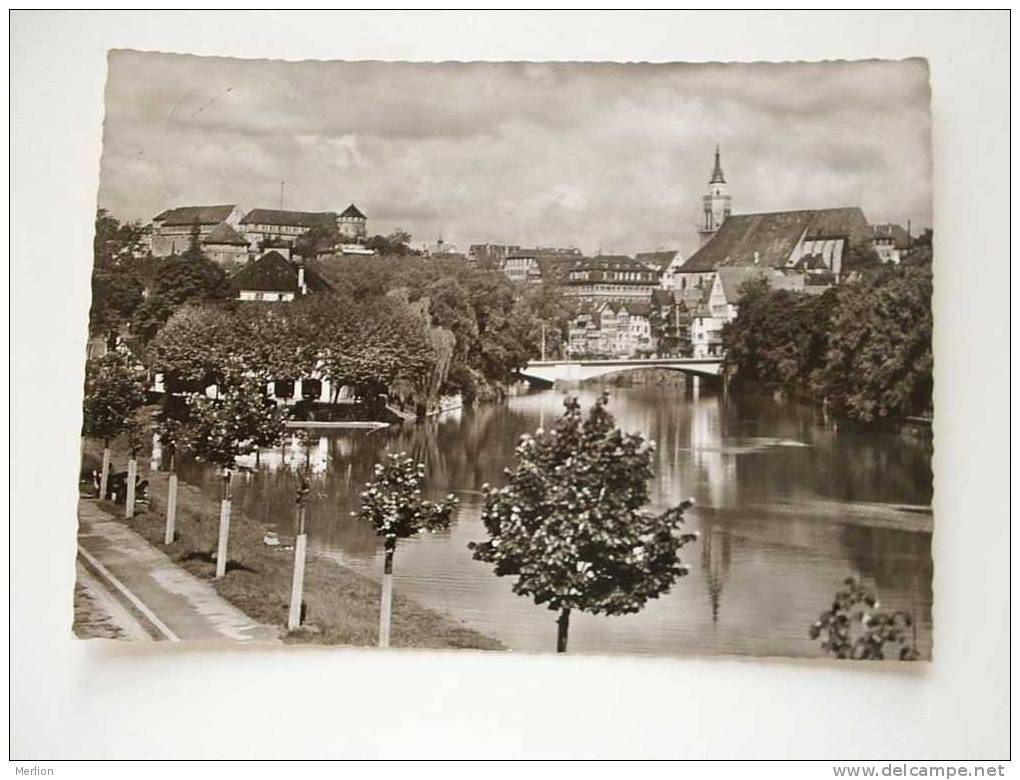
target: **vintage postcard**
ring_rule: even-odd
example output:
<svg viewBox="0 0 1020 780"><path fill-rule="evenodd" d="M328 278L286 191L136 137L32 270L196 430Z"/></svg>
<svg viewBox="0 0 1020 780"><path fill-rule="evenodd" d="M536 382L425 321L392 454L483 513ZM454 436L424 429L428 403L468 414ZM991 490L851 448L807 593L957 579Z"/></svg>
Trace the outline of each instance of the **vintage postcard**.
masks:
<svg viewBox="0 0 1020 780"><path fill-rule="evenodd" d="M932 658L932 149L928 66L924 60L749 64L293 62L124 51L109 54L84 397L74 632L79 637L646 655L717 654L898 661Z"/></svg>

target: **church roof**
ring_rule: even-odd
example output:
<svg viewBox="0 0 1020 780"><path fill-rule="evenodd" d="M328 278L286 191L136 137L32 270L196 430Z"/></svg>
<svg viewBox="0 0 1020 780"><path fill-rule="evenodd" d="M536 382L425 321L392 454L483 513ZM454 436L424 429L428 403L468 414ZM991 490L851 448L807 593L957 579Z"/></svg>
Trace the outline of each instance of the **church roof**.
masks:
<svg viewBox="0 0 1020 780"><path fill-rule="evenodd" d="M340 214L340 218L350 218L367 219L365 215L352 203Z"/></svg>
<svg viewBox="0 0 1020 780"><path fill-rule="evenodd" d="M202 240L202 244L248 245L248 241L244 238L226 222L221 222Z"/></svg>
<svg viewBox="0 0 1020 780"><path fill-rule="evenodd" d="M160 222L164 225L175 226L192 225L196 223L200 225L218 224L227 219L236 206L235 204L223 204L225 205L202 206L187 206L168 209L153 218L153 222Z"/></svg>
<svg viewBox="0 0 1020 780"><path fill-rule="evenodd" d="M781 267L785 265L802 236L809 239L817 237L846 237L852 247L871 241L872 231L860 207L836 208L735 215L727 217L718 231L681 266L680 272L708 272L724 266L754 266L757 253L757 265L764 267Z"/></svg>
<svg viewBox="0 0 1020 780"><path fill-rule="evenodd" d="M333 212L308 212L266 209L253 209L241 219L241 224L258 224L310 228L316 225L329 225L337 218Z"/></svg>

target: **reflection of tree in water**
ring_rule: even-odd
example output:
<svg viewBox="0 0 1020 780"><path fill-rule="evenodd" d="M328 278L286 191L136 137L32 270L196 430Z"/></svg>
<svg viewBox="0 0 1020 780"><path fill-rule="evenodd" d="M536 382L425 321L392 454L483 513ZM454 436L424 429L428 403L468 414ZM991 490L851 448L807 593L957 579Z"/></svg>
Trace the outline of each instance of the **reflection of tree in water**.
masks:
<svg viewBox="0 0 1020 780"><path fill-rule="evenodd" d="M703 521L701 525L701 537L699 541L701 549L701 563L710 599L713 625L717 625L718 621L723 588L730 569L732 537L710 522Z"/></svg>

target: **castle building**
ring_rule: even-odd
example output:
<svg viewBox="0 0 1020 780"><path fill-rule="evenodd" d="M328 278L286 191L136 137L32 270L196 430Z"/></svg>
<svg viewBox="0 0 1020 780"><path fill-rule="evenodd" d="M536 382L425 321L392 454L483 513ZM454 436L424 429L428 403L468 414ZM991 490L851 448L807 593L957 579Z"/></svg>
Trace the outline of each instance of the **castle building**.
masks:
<svg viewBox="0 0 1020 780"><path fill-rule="evenodd" d="M240 227L251 246L258 247L271 240L281 240L293 241L317 225L326 228L338 218L333 212L308 212L257 208L249 211L240 221Z"/></svg>
<svg viewBox="0 0 1020 780"><path fill-rule="evenodd" d="M186 206L169 209L153 218L150 239L150 249L153 256L162 257L185 252L189 247L193 230L197 227L200 239L206 239L220 224L225 223L233 229L239 225L243 214L236 204L208 206Z"/></svg>
<svg viewBox="0 0 1020 780"><path fill-rule="evenodd" d="M367 218L352 202L337 218L337 226L340 236L346 241L357 243L364 242L367 238Z"/></svg>
<svg viewBox="0 0 1020 780"><path fill-rule="evenodd" d="M715 162L713 171L709 182L707 194L703 196L703 208L701 218L698 224L698 231L701 245L707 243L730 215L732 208L732 197L729 193L728 188L721 166L720 151L717 144L715 152Z"/></svg>

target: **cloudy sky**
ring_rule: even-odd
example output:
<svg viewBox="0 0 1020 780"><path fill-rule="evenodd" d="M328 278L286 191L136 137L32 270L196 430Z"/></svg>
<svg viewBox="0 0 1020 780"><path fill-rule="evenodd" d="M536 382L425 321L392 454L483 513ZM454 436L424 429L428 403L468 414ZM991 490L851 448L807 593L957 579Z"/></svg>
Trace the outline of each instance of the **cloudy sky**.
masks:
<svg viewBox="0 0 1020 780"><path fill-rule="evenodd" d="M696 248L694 227L718 142L736 213L860 204L870 222L911 221L915 230L931 224L931 160L928 74L922 61L803 64L607 64L300 62L257 61L118 51L110 54L99 203L119 218L145 220L171 206L237 203L245 208L280 206L280 181L285 181L285 208L340 211L353 201L368 215L370 233L385 233L398 226L412 232L416 244L443 236L461 247L480 242L577 246L584 250L628 253L659 248Z"/></svg>

